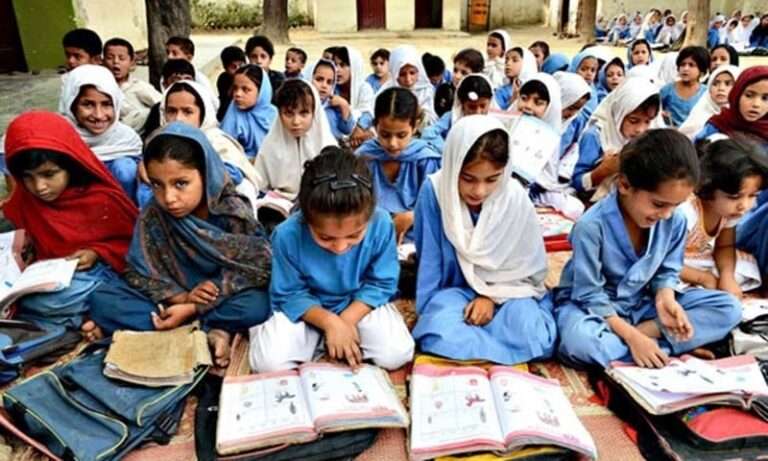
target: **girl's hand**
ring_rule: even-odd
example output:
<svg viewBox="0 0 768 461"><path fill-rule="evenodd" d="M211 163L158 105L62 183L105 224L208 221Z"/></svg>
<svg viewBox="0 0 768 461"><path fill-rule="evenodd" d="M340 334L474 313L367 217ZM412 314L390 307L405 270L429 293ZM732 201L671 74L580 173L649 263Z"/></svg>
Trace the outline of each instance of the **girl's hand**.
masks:
<svg viewBox="0 0 768 461"><path fill-rule="evenodd" d="M349 143L352 148L356 148L360 146L364 142L374 136L370 131L363 130L360 126L355 126L352 133L349 137Z"/></svg>
<svg viewBox="0 0 768 461"><path fill-rule="evenodd" d="M464 315L465 322L471 325L480 326L484 326L492 320L495 309L495 303L489 298L483 296L479 296L465 306Z"/></svg>
<svg viewBox="0 0 768 461"><path fill-rule="evenodd" d="M637 334L631 335L627 342L633 358L637 365L648 368L661 368L669 363L669 357L660 349L656 340L637 332Z"/></svg>
<svg viewBox="0 0 768 461"><path fill-rule="evenodd" d="M728 276L722 275L717 284L717 289L730 293L739 299L743 299L743 293L739 285L733 276Z"/></svg>
<svg viewBox="0 0 768 461"><path fill-rule="evenodd" d="M167 330L175 328L183 324L189 319L195 316L197 312L195 304L189 303L183 304L176 304L164 309L160 310L159 314L155 312L151 313L152 322L156 330Z"/></svg>
<svg viewBox="0 0 768 461"><path fill-rule="evenodd" d="M78 259L76 270L80 271L87 270L91 269L99 259L98 254L94 250L88 249L83 249L75 252L66 259Z"/></svg>
<svg viewBox="0 0 768 461"><path fill-rule="evenodd" d="M360 342L358 332L356 327L352 326L334 313L333 317L328 319L328 323L324 331L325 335L326 347L329 357L334 360L342 361L346 361L352 369L358 369L362 362L362 354L359 345Z"/></svg>
<svg viewBox="0 0 768 461"><path fill-rule="evenodd" d="M674 291L668 287L659 291L656 296L656 307L659 319L662 325L679 341L685 341L691 339L694 333L693 328L683 308L674 298Z"/></svg>
<svg viewBox="0 0 768 461"><path fill-rule="evenodd" d="M619 172L619 155L616 153L607 153L603 158L601 163L606 172L608 177L609 176Z"/></svg>
<svg viewBox="0 0 768 461"><path fill-rule="evenodd" d="M350 106L346 99L338 95L332 95L329 101L332 107L337 107L341 113L343 119L348 120L351 114Z"/></svg>
<svg viewBox="0 0 768 461"><path fill-rule="evenodd" d="M414 211L407 211L409 212L397 213L393 214L393 222L395 226L397 242L398 245L402 244L404 240L405 236L408 231L413 226L414 220Z"/></svg>
<svg viewBox="0 0 768 461"><path fill-rule="evenodd" d="M220 293L219 288L212 281L208 280L199 284L188 293L186 297L186 302L188 303L209 305L215 302Z"/></svg>

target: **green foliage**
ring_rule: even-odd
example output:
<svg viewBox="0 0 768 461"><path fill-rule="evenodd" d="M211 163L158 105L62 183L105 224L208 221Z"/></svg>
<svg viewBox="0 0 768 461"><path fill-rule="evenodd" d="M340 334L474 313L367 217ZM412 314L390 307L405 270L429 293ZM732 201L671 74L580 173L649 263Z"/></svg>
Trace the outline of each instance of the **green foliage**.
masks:
<svg viewBox="0 0 768 461"><path fill-rule="evenodd" d="M253 29L261 24L263 19L262 2L246 2L235 0L220 1L202 0L190 0L191 7L192 27L196 29L222 29L245 28ZM288 16L289 27L294 27L312 24L312 19L310 15L299 9L297 3L289 1Z"/></svg>

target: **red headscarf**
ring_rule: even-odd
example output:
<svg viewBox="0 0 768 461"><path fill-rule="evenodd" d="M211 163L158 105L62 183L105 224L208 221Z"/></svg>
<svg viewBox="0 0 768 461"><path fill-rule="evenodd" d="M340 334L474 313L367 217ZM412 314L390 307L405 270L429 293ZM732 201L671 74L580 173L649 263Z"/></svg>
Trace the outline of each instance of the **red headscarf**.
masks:
<svg viewBox="0 0 768 461"><path fill-rule="evenodd" d="M759 120L753 122L749 122L745 120L739 109L739 101L747 86L764 79L768 79L768 66L763 65L750 67L742 72L731 90L728 97L729 107L723 108L720 114L715 115L710 118L709 123L713 124L719 131L729 136L731 136L738 132L749 134L756 136L764 142L768 142L768 114L764 116Z"/></svg>
<svg viewBox="0 0 768 461"><path fill-rule="evenodd" d="M118 272L122 272L138 211L106 168L96 157L65 118L52 112L32 111L23 114L14 119L7 129L5 143L6 161L10 165L16 156L28 149L46 149L62 154L78 164L95 179L83 187L69 186L54 202L46 203L28 191L19 178L11 198L3 209L4 214L17 228L26 230L34 242L38 259L66 257L81 249L93 249L100 258Z"/></svg>

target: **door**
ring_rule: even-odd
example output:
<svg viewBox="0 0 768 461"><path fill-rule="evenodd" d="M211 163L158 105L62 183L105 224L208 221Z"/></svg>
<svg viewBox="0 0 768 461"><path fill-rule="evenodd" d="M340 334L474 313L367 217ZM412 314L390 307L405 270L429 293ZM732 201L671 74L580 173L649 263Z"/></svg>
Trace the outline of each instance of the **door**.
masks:
<svg viewBox="0 0 768 461"><path fill-rule="evenodd" d="M26 67L12 3L12 0L0 0L0 72L21 71L27 71Z"/></svg>
<svg viewBox="0 0 768 461"><path fill-rule="evenodd" d="M357 0L357 18L358 30L367 29L382 29L386 27L385 14L385 0Z"/></svg>
<svg viewBox="0 0 768 461"><path fill-rule="evenodd" d="M415 0L415 28L442 28L442 0Z"/></svg>

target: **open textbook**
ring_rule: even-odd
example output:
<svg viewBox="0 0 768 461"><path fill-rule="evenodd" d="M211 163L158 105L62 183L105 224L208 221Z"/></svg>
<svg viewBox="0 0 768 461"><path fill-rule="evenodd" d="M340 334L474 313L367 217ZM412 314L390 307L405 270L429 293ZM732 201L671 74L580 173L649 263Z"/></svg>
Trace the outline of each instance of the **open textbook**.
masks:
<svg viewBox="0 0 768 461"><path fill-rule="evenodd" d="M632 364L615 363L606 371L609 376L626 390L635 401L651 414L666 414L705 404L715 404L739 406L745 409L751 409L764 418L768 420L768 386L756 359L748 354L710 361L706 361L689 356L685 356L680 359L672 359L666 367L658 369L651 369L639 367Z"/></svg>
<svg viewBox="0 0 768 461"><path fill-rule="evenodd" d="M518 112L495 112L491 114L502 121L510 136L510 153L513 166L513 172L528 183L533 183L554 155L559 155L560 139L560 134L554 131L547 123L536 117L522 114Z"/></svg>
<svg viewBox="0 0 768 461"><path fill-rule="evenodd" d="M221 391L216 441L216 447L219 454L226 455L275 445L307 442L318 438L321 433L367 428L408 427L408 415L393 388L385 371L377 367L365 365L354 373L350 368L327 363L307 363L294 370L225 378Z"/></svg>
<svg viewBox="0 0 768 461"><path fill-rule="evenodd" d="M55 259L42 260L25 267L20 255L24 239L24 231L13 231L0 234L0 318L10 318L10 307L13 302L25 295L38 292L53 292L68 288L77 266L77 260Z"/></svg>
<svg viewBox="0 0 768 461"><path fill-rule="evenodd" d="M413 370L411 385L411 412L412 422L410 449L412 460L424 460L454 454L485 451L508 452L530 445L557 445L593 458L597 457L596 447L590 435L579 420L559 384L555 381L528 374L509 367L493 367L488 371L475 367L444 367L429 365L416 365Z"/></svg>

